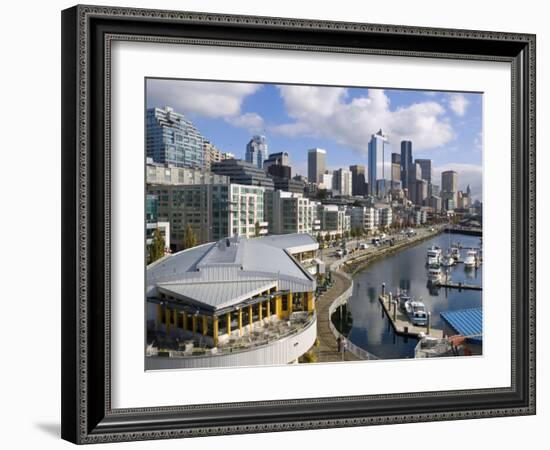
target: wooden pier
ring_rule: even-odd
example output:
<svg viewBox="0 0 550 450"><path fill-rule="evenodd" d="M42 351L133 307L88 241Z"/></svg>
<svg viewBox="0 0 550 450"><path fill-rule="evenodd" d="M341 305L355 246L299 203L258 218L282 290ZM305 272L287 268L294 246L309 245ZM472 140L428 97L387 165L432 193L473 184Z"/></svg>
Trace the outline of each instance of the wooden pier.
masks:
<svg viewBox="0 0 550 450"><path fill-rule="evenodd" d="M384 294L379 296L379 300L382 305L387 316L396 334L409 337L418 338L421 333L427 336L438 338L443 338L443 330L430 327L426 327L416 326L411 323L406 313L400 309L398 305L394 302L390 303L389 296Z"/></svg>

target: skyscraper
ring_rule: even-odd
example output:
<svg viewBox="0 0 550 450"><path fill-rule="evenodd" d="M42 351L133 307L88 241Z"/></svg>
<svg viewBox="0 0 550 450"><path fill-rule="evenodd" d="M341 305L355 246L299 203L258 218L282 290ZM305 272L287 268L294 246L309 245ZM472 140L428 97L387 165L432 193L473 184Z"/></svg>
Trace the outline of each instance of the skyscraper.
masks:
<svg viewBox="0 0 550 450"><path fill-rule="evenodd" d="M333 174L333 189L343 196L348 196L352 195L352 171L345 169L341 168L334 171Z"/></svg>
<svg viewBox="0 0 550 450"><path fill-rule="evenodd" d="M389 168L390 162L390 158L389 143L387 138L380 129L377 133L372 135L368 147L368 184L369 194L381 196L385 195L385 192L379 192L378 186L386 185L386 183L376 183L380 180L389 180L390 178Z"/></svg>
<svg viewBox="0 0 550 450"><path fill-rule="evenodd" d="M191 122L181 114L177 113L170 107L163 108L148 108L146 114L146 156L152 158L154 162L173 165L177 167L185 167L204 168L205 162L204 154L205 150L204 145L205 139Z"/></svg>
<svg viewBox="0 0 550 450"><path fill-rule="evenodd" d="M442 180L441 188L442 192L457 192L457 172L452 170L447 171L443 171L441 176Z"/></svg>
<svg viewBox="0 0 550 450"><path fill-rule="evenodd" d="M246 148L245 160L250 163L261 169L263 168L263 163L268 157L268 146L266 137L259 135L254 135L247 145Z"/></svg>
<svg viewBox="0 0 550 450"><path fill-rule="evenodd" d="M401 167L401 177L402 187L409 189L409 184L412 180L411 173L413 163L412 160L412 141L401 141L401 155L400 159Z"/></svg>
<svg viewBox="0 0 550 450"><path fill-rule="evenodd" d="M321 183L322 176L325 172L326 150L318 148L313 148L308 151L308 178L309 182L317 183Z"/></svg>
<svg viewBox="0 0 550 450"><path fill-rule="evenodd" d="M365 175L365 165L353 165L349 167L352 174L352 195L366 195L365 182L366 182Z"/></svg>
<svg viewBox="0 0 550 450"><path fill-rule="evenodd" d="M415 163L420 165L421 169L421 179L425 180L429 183L431 183L432 179L432 168L431 163L433 162L429 159L415 159Z"/></svg>
<svg viewBox="0 0 550 450"><path fill-rule="evenodd" d="M451 170L442 172L441 177L441 195L443 202L444 209L451 210L457 207L457 191L458 189L457 172Z"/></svg>
<svg viewBox="0 0 550 450"><path fill-rule="evenodd" d="M391 173L392 189L395 189L399 187L400 184L402 188L401 179L401 157L399 153L391 153Z"/></svg>

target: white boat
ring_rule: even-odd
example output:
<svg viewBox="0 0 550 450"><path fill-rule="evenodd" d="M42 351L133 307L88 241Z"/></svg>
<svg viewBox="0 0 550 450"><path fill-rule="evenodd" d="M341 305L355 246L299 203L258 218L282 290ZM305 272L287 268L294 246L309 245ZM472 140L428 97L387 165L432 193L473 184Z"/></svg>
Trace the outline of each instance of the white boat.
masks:
<svg viewBox="0 0 550 450"><path fill-rule="evenodd" d="M460 250L458 246L459 245L451 247L451 254L456 263L457 262L460 260Z"/></svg>
<svg viewBox="0 0 550 450"><path fill-rule="evenodd" d="M426 326L428 322L428 314L425 305L422 301L418 300L410 300L406 302L405 307L406 312L411 323L416 326Z"/></svg>
<svg viewBox="0 0 550 450"><path fill-rule="evenodd" d="M442 265L445 267L450 267L454 265L455 264L455 260L451 253L449 253L443 257L442 261Z"/></svg>
<svg viewBox="0 0 550 450"><path fill-rule="evenodd" d="M440 264L441 260L441 251L440 247L434 246L428 248L426 258L426 263L427 265Z"/></svg>
<svg viewBox="0 0 550 450"><path fill-rule="evenodd" d="M466 257L464 261L464 264L465 268L474 268L476 265L476 260L477 252L473 250L469 250Z"/></svg>
<svg viewBox="0 0 550 450"><path fill-rule="evenodd" d="M401 290L403 291L398 292L396 300L397 300L399 308L404 311L406 311L406 306L407 302L411 301L411 297L410 296L406 290Z"/></svg>
<svg viewBox="0 0 550 450"><path fill-rule="evenodd" d="M439 265L430 265L428 269L428 279L432 281L436 281L440 280L442 273L441 269Z"/></svg>

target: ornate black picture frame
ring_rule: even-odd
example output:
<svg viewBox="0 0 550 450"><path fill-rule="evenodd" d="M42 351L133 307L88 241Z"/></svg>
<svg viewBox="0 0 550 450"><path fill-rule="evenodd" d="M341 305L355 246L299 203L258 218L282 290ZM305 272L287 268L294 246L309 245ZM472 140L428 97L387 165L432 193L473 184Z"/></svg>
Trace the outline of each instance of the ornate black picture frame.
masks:
<svg viewBox="0 0 550 450"><path fill-rule="evenodd" d="M76 6L62 12L62 379L62 438L79 444L90 443L322 428L535 414L535 35L524 34L321 21L90 6ZM196 44L371 54L510 62L512 69L512 193L512 356L511 387L503 388L288 400L185 406L115 409L111 407L110 302L110 88L110 44L117 39L164 43L190 42Z"/></svg>

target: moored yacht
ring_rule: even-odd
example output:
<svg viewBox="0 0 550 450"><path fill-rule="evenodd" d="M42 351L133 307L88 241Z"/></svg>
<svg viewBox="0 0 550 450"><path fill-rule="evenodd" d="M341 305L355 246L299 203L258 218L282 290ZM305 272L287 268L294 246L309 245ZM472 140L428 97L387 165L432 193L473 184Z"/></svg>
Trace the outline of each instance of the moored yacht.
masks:
<svg viewBox="0 0 550 450"><path fill-rule="evenodd" d="M455 260L451 253L449 253L445 255L442 260L442 265L445 267L450 267L454 265L455 264Z"/></svg>
<svg viewBox="0 0 550 450"><path fill-rule="evenodd" d="M460 250L458 245L451 247L451 254L455 262L458 262L460 259Z"/></svg>
<svg viewBox="0 0 550 450"><path fill-rule="evenodd" d="M441 260L441 248L437 246L433 245L427 249L426 262L427 265L440 264Z"/></svg>
<svg viewBox="0 0 550 450"><path fill-rule="evenodd" d="M406 302L405 307L406 312L411 323L416 326L426 326L428 322L428 313L426 309L425 304L420 300L410 300Z"/></svg>
<svg viewBox="0 0 550 450"><path fill-rule="evenodd" d="M430 265L428 269L428 279L431 281L439 281L441 277L442 273L440 266L438 264L436 265Z"/></svg>
<svg viewBox="0 0 550 450"><path fill-rule="evenodd" d="M397 292L397 299L398 305L401 310L406 311L406 303L412 300L410 296L406 290L402 290Z"/></svg>
<svg viewBox="0 0 550 450"><path fill-rule="evenodd" d="M476 259L477 255L476 251L473 250L469 250L466 257L464 261L464 264L465 268L474 268L476 265Z"/></svg>

